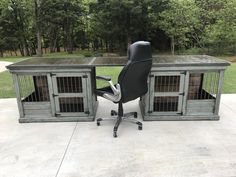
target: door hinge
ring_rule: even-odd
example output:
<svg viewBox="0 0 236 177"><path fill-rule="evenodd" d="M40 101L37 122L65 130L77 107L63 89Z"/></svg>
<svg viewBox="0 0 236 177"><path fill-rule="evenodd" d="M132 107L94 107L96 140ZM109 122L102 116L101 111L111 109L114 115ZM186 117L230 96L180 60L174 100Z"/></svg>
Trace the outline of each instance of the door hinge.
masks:
<svg viewBox="0 0 236 177"><path fill-rule="evenodd" d="M155 76L152 74L149 75L150 78Z"/></svg>
<svg viewBox="0 0 236 177"><path fill-rule="evenodd" d="M90 114L90 112L89 111L85 111L85 114Z"/></svg>
<svg viewBox="0 0 236 177"><path fill-rule="evenodd" d="M184 96L185 96L185 92L181 93L178 94Z"/></svg>
<svg viewBox="0 0 236 177"><path fill-rule="evenodd" d="M53 97L59 96L60 95L52 94Z"/></svg>
<svg viewBox="0 0 236 177"><path fill-rule="evenodd" d="M58 113L55 113L55 117L58 117L62 115Z"/></svg>
<svg viewBox="0 0 236 177"><path fill-rule="evenodd" d="M88 75L83 75L82 78L88 78Z"/></svg>
<svg viewBox="0 0 236 177"><path fill-rule="evenodd" d="M51 78L52 76L56 76L56 74L52 73L50 73Z"/></svg>
<svg viewBox="0 0 236 177"><path fill-rule="evenodd" d="M179 112L181 113L176 113L179 115L183 115L183 112Z"/></svg>

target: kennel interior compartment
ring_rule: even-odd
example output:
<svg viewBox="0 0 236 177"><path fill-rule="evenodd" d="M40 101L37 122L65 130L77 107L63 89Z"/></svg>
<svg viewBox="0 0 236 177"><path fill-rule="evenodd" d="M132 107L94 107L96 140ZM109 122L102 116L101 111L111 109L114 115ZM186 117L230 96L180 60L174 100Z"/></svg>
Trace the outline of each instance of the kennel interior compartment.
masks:
<svg viewBox="0 0 236 177"><path fill-rule="evenodd" d="M17 79L18 83L19 93L20 99L22 106L22 114L26 117L30 116L34 117L47 116L51 116L51 109L48 84L47 77L47 75L33 75L25 74L23 75L18 75Z"/></svg>
<svg viewBox="0 0 236 177"><path fill-rule="evenodd" d="M220 72L214 71L216 72L208 72L202 73L204 72L194 73L190 73L189 76L188 91L186 107L186 114L189 115L213 115L215 111L216 105L216 100L217 94L219 87L219 80Z"/></svg>

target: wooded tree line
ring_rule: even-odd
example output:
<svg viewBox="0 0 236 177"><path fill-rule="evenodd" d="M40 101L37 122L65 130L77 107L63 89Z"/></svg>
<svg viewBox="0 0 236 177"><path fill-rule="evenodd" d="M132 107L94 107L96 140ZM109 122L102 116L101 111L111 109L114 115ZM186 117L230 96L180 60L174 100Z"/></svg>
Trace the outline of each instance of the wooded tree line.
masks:
<svg viewBox="0 0 236 177"><path fill-rule="evenodd" d="M5 51L10 51L14 53L20 52L22 56L29 56L37 54L40 57L43 53L43 49L47 48L51 52L60 52L62 49L70 53L78 49L82 50L105 51L109 52L118 51L125 51L130 43L139 40L146 40L151 41L153 48L159 51L170 51L174 54L175 51L186 51L210 54L236 54L236 0L133 0L1 0L0 5L0 54L2 57Z"/></svg>

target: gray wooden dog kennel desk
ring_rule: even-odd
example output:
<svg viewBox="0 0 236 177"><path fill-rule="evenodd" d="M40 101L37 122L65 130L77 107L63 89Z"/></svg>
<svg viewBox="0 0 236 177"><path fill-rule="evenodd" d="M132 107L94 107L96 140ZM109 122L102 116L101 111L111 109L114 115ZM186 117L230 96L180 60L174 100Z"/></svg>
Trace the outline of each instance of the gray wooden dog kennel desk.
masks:
<svg viewBox="0 0 236 177"><path fill-rule="evenodd" d="M127 61L127 57L105 57L83 58L71 58L33 58L13 64L7 67L13 76L20 117L18 122L41 122L74 121L93 121L96 114L97 104L97 99L94 90L96 86L96 67L103 66L121 66L125 65ZM219 120L218 114L219 110L220 98L225 68L230 65L229 62L205 55L186 55L184 56L153 56L153 66L148 80L149 84L148 93L140 99L140 107L144 120Z"/></svg>

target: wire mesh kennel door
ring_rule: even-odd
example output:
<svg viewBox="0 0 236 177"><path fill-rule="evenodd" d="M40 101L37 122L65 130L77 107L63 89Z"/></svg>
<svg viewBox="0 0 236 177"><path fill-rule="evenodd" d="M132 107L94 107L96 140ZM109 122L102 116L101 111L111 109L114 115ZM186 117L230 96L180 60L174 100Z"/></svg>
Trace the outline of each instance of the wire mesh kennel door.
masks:
<svg viewBox="0 0 236 177"><path fill-rule="evenodd" d="M56 116L83 116L87 114L88 114L87 97L86 92L87 94L86 83L86 79L87 78L83 77L83 73L58 73L52 75L53 88L55 104L56 114Z"/></svg>
<svg viewBox="0 0 236 177"><path fill-rule="evenodd" d="M184 93L184 85L185 73L183 74L180 72L164 72L162 73L155 73L151 79L151 84L150 86L152 91L149 93L151 94L150 99L150 112L154 115L177 115L182 113L182 104Z"/></svg>

